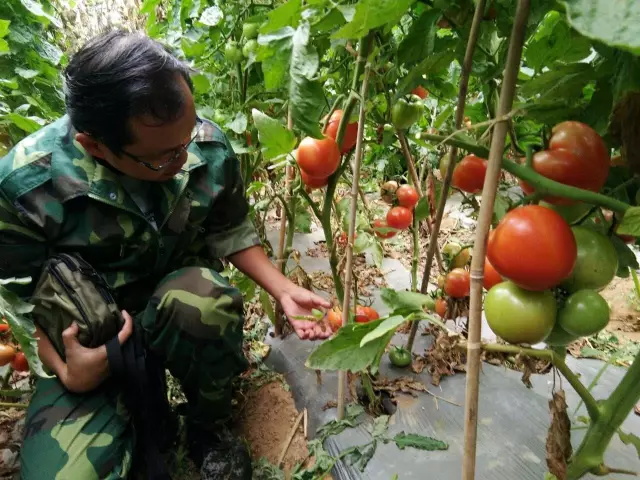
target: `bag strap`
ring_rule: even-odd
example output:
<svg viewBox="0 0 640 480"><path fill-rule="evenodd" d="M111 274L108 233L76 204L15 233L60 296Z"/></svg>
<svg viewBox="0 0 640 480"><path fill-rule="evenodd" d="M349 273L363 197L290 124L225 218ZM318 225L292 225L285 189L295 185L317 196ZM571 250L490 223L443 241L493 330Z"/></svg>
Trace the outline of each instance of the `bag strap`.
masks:
<svg viewBox="0 0 640 480"><path fill-rule="evenodd" d="M157 411L155 400L152 396L155 391L151 386L149 380L149 373L146 367L144 351L140 336L135 334L135 330L128 342L121 346L117 336L113 337L106 345L108 362L113 376L122 380L125 386L124 392L125 400L131 410L134 419L141 431L148 480L172 480L158 448L159 433L157 428L160 423L154 416Z"/></svg>

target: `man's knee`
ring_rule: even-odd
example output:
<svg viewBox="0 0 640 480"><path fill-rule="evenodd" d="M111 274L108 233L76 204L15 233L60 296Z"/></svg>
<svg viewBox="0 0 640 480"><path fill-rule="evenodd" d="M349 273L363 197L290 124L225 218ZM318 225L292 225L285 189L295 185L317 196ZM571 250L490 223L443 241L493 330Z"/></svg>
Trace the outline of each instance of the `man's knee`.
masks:
<svg viewBox="0 0 640 480"><path fill-rule="evenodd" d="M155 327L164 326L168 324L198 338L216 338L236 335L241 332L243 320L243 299L239 290L229 285L227 281L218 273L209 269L197 267L186 267L171 273L161 281L153 295L150 304L153 309ZM148 311L145 315L148 328L150 320Z"/></svg>

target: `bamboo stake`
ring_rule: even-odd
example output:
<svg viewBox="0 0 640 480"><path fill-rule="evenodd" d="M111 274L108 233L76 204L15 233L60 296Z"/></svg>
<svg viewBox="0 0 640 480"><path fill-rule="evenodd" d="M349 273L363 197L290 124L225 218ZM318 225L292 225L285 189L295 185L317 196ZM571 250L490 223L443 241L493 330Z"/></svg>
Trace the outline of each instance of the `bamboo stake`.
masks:
<svg viewBox="0 0 640 480"><path fill-rule="evenodd" d="M478 0L473 19L462 67L455 121L455 130L459 129L464 117L464 111L469 80L472 67L473 55L477 42L485 6L485 0ZM455 160L457 153L457 148L454 144L449 152L451 157L443 183L441 194L427 251L425 268L423 274L421 289L421 293L427 292L433 259L437 246L437 240L443 216L450 184L455 166ZM420 322L416 321L412 324L407 343L407 349L411 351Z"/></svg>
<svg viewBox="0 0 640 480"><path fill-rule="evenodd" d="M403 131L397 129L397 135L404 155L407 163L408 170L415 188L418 194L419 198L426 196L426 193L422 190L420 178L417 172L415 165L406 136ZM439 247L436 242L436 250L435 255L440 272L444 271L441 255ZM432 238L432 225L428 218L426 222L427 232L428 230L430 238Z"/></svg>
<svg viewBox="0 0 640 480"><path fill-rule="evenodd" d="M302 420L304 415L304 411L300 412L295 421L284 444L279 457L277 467L281 468L285 458L287 452L289 447Z"/></svg>
<svg viewBox="0 0 640 480"><path fill-rule="evenodd" d="M294 170L293 166L287 165L285 169L285 202L282 206L282 212L280 224L279 240L277 262L282 273L284 274L286 270L285 248L287 224L287 216L284 214L287 207L286 203L290 201L291 195L291 180L290 178ZM281 305L276 301L275 310L275 323L274 327L276 336L280 337L282 334L283 326L282 315L283 311ZM291 107L288 108L287 123L287 128L292 131L292 112Z"/></svg>
<svg viewBox="0 0 640 480"><path fill-rule="evenodd" d="M495 125L492 139L477 226L471 268L471 288L470 305L465 404L465 435L462 480L473 480L475 476L477 433L479 378L481 355L481 330L482 290L487 236L491 223L499 178L506 136L508 132L508 121L501 121ZM530 6L530 0L519 0L513 25L505 71L497 114L498 119L508 113L512 107L516 86Z"/></svg>
<svg viewBox="0 0 640 480"><path fill-rule="evenodd" d="M360 171L364 148L364 144L363 140L364 134L366 106L365 102L371 66L366 58L359 57L358 61L366 61L362 83L360 91L360 100L357 139L353 169L353 179L351 191L351 206L349 223L348 240L346 251L346 260L344 284L344 296L342 308L342 324L346 325L348 320L350 307L351 285L353 278L352 272L353 258L353 245L355 233ZM338 419L344 418L346 382L346 372L342 370L338 372L338 390L337 409ZM363 50L368 53L368 47ZM360 52L364 49L361 47Z"/></svg>

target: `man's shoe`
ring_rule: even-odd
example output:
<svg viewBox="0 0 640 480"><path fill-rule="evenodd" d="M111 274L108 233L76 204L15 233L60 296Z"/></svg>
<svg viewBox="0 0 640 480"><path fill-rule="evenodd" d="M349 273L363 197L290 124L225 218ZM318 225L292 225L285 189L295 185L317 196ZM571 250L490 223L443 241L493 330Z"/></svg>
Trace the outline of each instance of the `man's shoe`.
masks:
<svg viewBox="0 0 640 480"><path fill-rule="evenodd" d="M216 427L216 431L208 431L195 427L190 426L187 432L189 450L192 459L200 471L202 480L252 480L252 462L247 448L242 440L237 437L225 426Z"/></svg>

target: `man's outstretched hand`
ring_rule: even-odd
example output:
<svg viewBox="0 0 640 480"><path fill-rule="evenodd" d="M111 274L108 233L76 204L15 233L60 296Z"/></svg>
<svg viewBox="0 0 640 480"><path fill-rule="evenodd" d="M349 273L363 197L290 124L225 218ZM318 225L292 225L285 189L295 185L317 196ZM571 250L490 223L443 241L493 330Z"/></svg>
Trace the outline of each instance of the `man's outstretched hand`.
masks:
<svg viewBox="0 0 640 480"><path fill-rule="evenodd" d="M319 321L297 319L296 317L305 316L312 316L312 309L328 309L332 306L330 302L304 288L300 287L294 285L283 293L280 298L280 303L287 317L295 332L300 339L314 340L327 338L333 333L325 318Z"/></svg>

